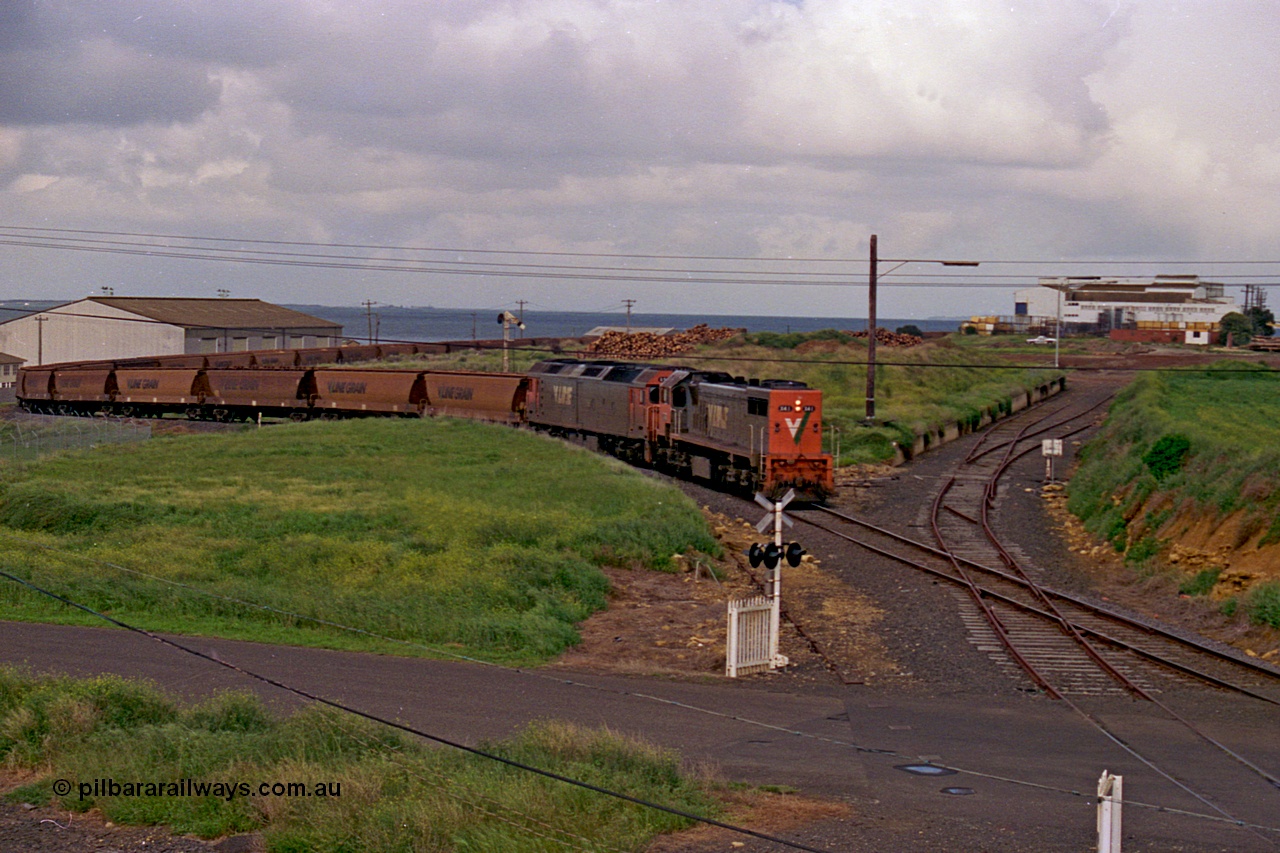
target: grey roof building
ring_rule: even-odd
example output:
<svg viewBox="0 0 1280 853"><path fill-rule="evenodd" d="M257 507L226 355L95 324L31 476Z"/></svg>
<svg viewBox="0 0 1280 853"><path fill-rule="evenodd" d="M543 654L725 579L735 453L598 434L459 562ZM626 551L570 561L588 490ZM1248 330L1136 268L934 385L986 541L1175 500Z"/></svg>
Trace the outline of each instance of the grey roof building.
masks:
<svg viewBox="0 0 1280 853"><path fill-rule="evenodd" d="M12 354L31 364L191 353L209 353L263 349L337 346L342 336L342 325L256 299L218 299L93 296L0 323L0 350Z"/></svg>

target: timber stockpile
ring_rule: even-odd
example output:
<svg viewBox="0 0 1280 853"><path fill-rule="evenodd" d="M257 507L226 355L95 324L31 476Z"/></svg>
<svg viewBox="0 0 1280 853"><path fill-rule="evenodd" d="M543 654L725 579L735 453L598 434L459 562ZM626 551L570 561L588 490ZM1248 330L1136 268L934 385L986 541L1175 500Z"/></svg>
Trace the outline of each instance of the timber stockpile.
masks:
<svg viewBox="0 0 1280 853"><path fill-rule="evenodd" d="M918 345L924 342L922 338L914 335L898 333L882 327L876 327L876 344L893 347L909 347ZM869 333L865 330L846 333L856 338L866 338Z"/></svg>
<svg viewBox="0 0 1280 853"><path fill-rule="evenodd" d="M587 348L587 353L593 355L634 359L643 359L663 357L691 351L697 346L722 341L741 333L741 329L724 328L714 329L705 324L700 324L685 331L664 335L642 332L629 333L614 331L607 331Z"/></svg>

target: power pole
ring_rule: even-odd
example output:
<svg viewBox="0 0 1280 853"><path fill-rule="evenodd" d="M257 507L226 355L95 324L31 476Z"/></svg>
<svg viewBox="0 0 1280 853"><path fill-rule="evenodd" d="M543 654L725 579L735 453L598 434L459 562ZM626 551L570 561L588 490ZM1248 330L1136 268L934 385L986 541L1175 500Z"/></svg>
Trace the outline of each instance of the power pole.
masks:
<svg viewBox="0 0 1280 853"><path fill-rule="evenodd" d="M868 319L867 323L868 337L865 424L873 425L875 420L875 376L876 354L877 292L878 268L878 239L876 234L870 235L869 260Z"/></svg>
<svg viewBox="0 0 1280 853"><path fill-rule="evenodd" d="M371 344L374 342L373 321L373 314L372 310L373 306L377 304L375 301L367 300L362 303L366 310L366 314L368 326L368 333L367 342Z"/></svg>
<svg viewBox="0 0 1280 853"><path fill-rule="evenodd" d="M637 300L631 299L622 299L626 309L627 319L626 323L627 333L630 334L631 330L631 309Z"/></svg>
<svg viewBox="0 0 1280 853"><path fill-rule="evenodd" d="M43 365L43 324L50 318L40 315L34 318L37 324L38 336L38 344L37 365Z"/></svg>
<svg viewBox="0 0 1280 853"><path fill-rule="evenodd" d="M478 341L477 334L477 327L476 325L477 315L476 311L471 313L472 323L472 336L473 342Z"/></svg>

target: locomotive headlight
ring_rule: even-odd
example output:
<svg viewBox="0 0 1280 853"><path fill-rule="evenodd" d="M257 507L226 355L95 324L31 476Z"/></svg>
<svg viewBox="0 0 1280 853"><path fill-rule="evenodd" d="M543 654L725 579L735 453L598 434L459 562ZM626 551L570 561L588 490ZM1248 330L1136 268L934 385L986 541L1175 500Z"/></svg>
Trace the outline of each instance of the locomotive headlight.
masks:
<svg viewBox="0 0 1280 853"><path fill-rule="evenodd" d="M802 401L798 399L797 399L795 403L795 406L796 410L800 410L802 405Z"/></svg>

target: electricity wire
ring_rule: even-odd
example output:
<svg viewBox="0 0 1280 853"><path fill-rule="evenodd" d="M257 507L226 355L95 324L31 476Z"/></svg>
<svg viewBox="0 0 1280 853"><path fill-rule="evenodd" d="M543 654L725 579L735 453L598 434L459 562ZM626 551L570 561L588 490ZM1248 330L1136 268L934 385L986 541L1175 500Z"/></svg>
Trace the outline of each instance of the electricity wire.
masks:
<svg viewBox="0 0 1280 853"><path fill-rule="evenodd" d="M117 627L149 638L162 644L302 698L338 710L519 770L651 809L810 853L832 853L827 851L630 795L541 768L476 747L470 746L357 708L353 706L288 684L221 659L218 655L205 653L140 627L122 621L62 595L55 593L0 568L0 576L73 608L80 610Z"/></svg>
<svg viewBox="0 0 1280 853"><path fill-rule="evenodd" d="M565 677L548 675L520 668L513 668L437 646L383 635L363 629L221 594L108 561L68 552L41 543L27 542L9 535L10 540L26 546L32 546L74 561L93 563L225 601L362 635L375 639L422 649L466 662L494 668L506 672L623 697L636 698L797 737L851 749L856 752L899 760L913 757L891 749L878 748L761 721L651 694L577 681ZM1080 791L987 772L963 766L930 760L926 762L965 775L1076 797L1091 796ZM1125 801L1127 806L1226 823L1237 827L1280 834L1280 827L1252 823L1230 816L1214 815L1135 801ZM0 571L0 575L25 583L22 579ZM33 584L25 584L34 589L40 589Z"/></svg>

